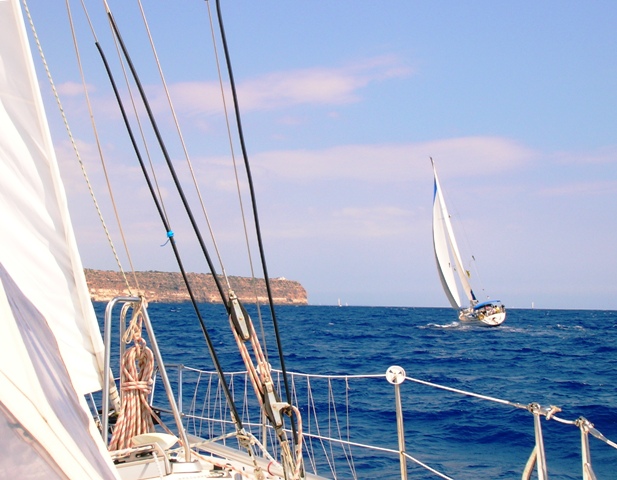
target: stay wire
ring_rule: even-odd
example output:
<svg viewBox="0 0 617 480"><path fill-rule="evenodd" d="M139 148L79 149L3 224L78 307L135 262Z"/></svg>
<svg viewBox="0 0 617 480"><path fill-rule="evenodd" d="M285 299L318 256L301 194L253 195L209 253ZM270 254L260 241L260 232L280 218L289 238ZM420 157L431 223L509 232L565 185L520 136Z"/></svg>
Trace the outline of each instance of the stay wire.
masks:
<svg viewBox="0 0 617 480"><path fill-rule="evenodd" d="M129 99L134 113L134 117L138 127L143 145L148 161L154 183L161 204L162 210L169 223L169 217L166 210L164 199L158 180L150 152L141 119L132 90L120 47L117 40L114 36L114 44L126 86ZM106 0L103 0L107 10L109 10Z"/></svg>
<svg viewBox="0 0 617 480"><path fill-rule="evenodd" d="M166 97L176 130L193 183L210 235L212 239L214 249L219 262L222 274L229 290L231 290L231 286L222 259L210 220L209 216L205 207L202 194L198 184L196 176L190 156L179 123L175 108L173 104L169 90L159 59L141 0L137 0L141 15L150 45L154 59Z"/></svg>
<svg viewBox="0 0 617 480"><path fill-rule="evenodd" d="M159 201L152 183L149 174L138 147L117 87L112 73L100 44L96 41L96 46L102 59L115 95L129 136L149 189L162 222L166 231L182 276L190 297L192 305L199 320L202 331L208 346L209 351L224 391L225 396L230 407L232 418L236 426L237 430L242 431L243 427L242 422L236 407L230 390L225 378L223 370L215 350L214 345L210 337L193 292L171 229ZM111 12L107 12L116 35L120 36L118 32L112 17Z"/></svg>
<svg viewBox="0 0 617 480"><path fill-rule="evenodd" d="M211 272L217 288L228 313L231 311L223 288L211 258L206 247L202 236L177 174L170 157L155 119L148 100L133 63L119 31L116 23L110 10L108 8L107 12L111 26L118 41L140 94L145 109L167 165L177 190L190 221L203 253Z"/></svg>
<svg viewBox="0 0 617 480"><path fill-rule="evenodd" d="M119 232L130 267L133 279L137 290L140 290L140 286L137 276L120 217L112 187L97 127L94 116L82 63L72 14L69 0L65 1L72 36L77 63L80 74L82 85L94 136L111 203L118 227ZM83 0L81 0L81 5L91 30L93 36L96 40L96 34ZM126 282L128 291L131 295L131 288L123 268L118 258L117 263L120 271ZM113 243L110 238L112 249L115 250ZM107 231L107 226L103 224L104 231Z"/></svg>
<svg viewBox="0 0 617 480"><path fill-rule="evenodd" d="M223 85L223 81L213 22L213 17L210 6L210 2L206 0L206 4L215 60L219 82L220 91L223 108L230 151L235 177L238 197L239 207L243 224L245 242L247 251L248 261L250 267L253 289L259 322L261 335L266 359L269 363L268 356L267 339L266 339L263 316L261 311L256 279L252 252L250 243L243 199L241 190L235 151L232 137L229 117L225 92Z"/></svg>
<svg viewBox="0 0 617 480"><path fill-rule="evenodd" d="M131 291L130 287L130 283L127 278L116 249L108 229L88 175L86 169L85 164L82 158L71 130L58 92L45 56L26 0L22 0L23 7L29 22L32 34L34 39L47 77L66 130L77 160L79 164L89 192L109 245L116 262L129 292Z"/></svg>
<svg viewBox="0 0 617 480"><path fill-rule="evenodd" d="M276 315L274 307L272 291L267 269L265 254L261 232L258 213L254 186L244 138L237 95L229 51L226 39L220 4L220 0L216 0L216 4L219 27L222 41L233 99L235 115L241 148L248 181L253 214L260 256L261 260L272 319L283 377L286 393L287 401L291 406L291 395L287 372L284 359L281 339ZM291 421L294 445L298 443L298 434L295 422L293 416L290 416Z"/></svg>

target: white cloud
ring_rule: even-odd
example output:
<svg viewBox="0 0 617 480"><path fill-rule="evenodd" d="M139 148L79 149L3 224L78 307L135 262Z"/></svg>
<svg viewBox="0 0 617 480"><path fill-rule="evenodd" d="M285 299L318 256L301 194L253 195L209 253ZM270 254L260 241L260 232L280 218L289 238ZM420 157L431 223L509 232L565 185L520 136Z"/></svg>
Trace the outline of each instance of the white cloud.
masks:
<svg viewBox="0 0 617 480"><path fill-rule="evenodd" d="M223 104L221 98L221 90L219 84L214 82L178 82L169 86L170 94L175 108L180 112L190 115L200 115L204 114L208 115L223 112ZM159 110L167 109L167 99L161 88L155 89L150 89L153 96L151 103Z"/></svg>
<svg viewBox="0 0 617 480"><path fill-rule="evenodd" d="M542 189L539 193L542 195L549 197L591 196L604 195L608 193L617 194L617 182L606 180L604 181L594 181L572 182L561 184L557 186Z"/></svg>
<svg viewBox="0 0 617 480"><path fill-rule="evenodd" d="M430 167L429 156L433 158L453 175L472 175L493 174L507 171L525 164L537 155L535 152L511 140L497 137L465 137L427 142L402 144L364 145L343 145L320 150L295 150L264 152L252 155L252 162L259 169L289 179L299 181L313 181L319 178L358 180L373 182L383 182L410 181L417 177L418 168L428 171Z"/></svg>
<svg viewBox="0 0 617 480"><path fill-rule="evenodd" d="M311 104L334 105L359 101L359 90L372 82L409 76L412 72L409 68L403 65L396 56L384 56L370 59L338 68L313 68L291 71L277 72L241 83L238 88L243 110L282 108L300 104Z"/></svg>
<svg viewBox="0 0 617 480"><path fill-rule="evenodd" d="M375 237L388 237L402 232L408 230L410 211L396 206L385 205L387 206L368 207L364 208L358 207L347 207L333 212L332 218L338 225L342 224L341 232L346 236Z"/></svg>
<svg viewBox="0 0 617 480"><path fill-rule="evenodd" d="M396 56L381 56L337 68L318 67L270 73L262 76L238 82L237 87L240 104L243 111L281 109L303 104L324 105L338 105L358 101L360 90L373 82L408 76L412 73ZM221 86L216 82L181 82L170 85L170 94L175 107L178 111L191 116L223 112L223 103L221 99ZM161 88L149 88L151 105L157 110L166 108L167 100ZM232 101L229 91L228 85L224 85L227 107L232 108Z"/></svg>
<svg viewBox="0 0 617 480"><path fill-rule="evenodd" d="M553 153L553 158L555 162L565 166L574 165L580 165L599 166L611 164L617 165L617 146L611 145L612 146L603 147L596 150L586 151L561 151Z"/></svg>
<svg viewBox="0 0 617 480"><path fill-rule="evenodd" d="M83 96L84 91L84 87L81 83L73 82L66 82L55 86L60 96L65 96L69 97L78 96ZM87 84L86 88L87 88L89 93L95 92L96 88L91 84Z"/></svg>

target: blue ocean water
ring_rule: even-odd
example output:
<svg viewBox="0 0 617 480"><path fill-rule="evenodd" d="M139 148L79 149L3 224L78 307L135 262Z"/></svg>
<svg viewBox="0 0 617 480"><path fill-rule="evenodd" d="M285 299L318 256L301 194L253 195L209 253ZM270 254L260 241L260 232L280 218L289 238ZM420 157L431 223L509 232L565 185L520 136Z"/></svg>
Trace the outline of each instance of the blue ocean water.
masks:
<svg viewBox="0 0 617 480"><path fill-rule="evenodd" d="M432 308L302 306L277 306L276 311L287 369L294 372L328 374L383 374L392 364L404 367L407 376L522 404L556 405L562 409L561 418L574 420L583 415L608 438L617 442L617 311L509 309L506 323L496 328L486 328L456 321L452 309ZM412 384L401 389L405 416L407 450L413 456L455 479L500 479L519 478L534 445L533 416L523 410L434 390L420 385ZM202 369L212 369L212 363L191 304L151 304L149 310L166 363L180 363ZM580 436L578 428L551 421L542 421L550 479L581 479ZM366 411L363 417L370 441L377 440L391 448L396 448L395 420L392 399L354 391ZM201 311L224 370L243 370L227 321L222 305L201 305ZM617 479L617 450L590 436L593 467L598 479ZM399 478L398 467L386 470L375 460L356 463L358 478ZM409 478L436 478L410 463ZM279 367L273 350L274 340L267 345L273 366ZM264 319L266 333L272 335L271 320ZM257 324L256 309L248 307Z"/></svg>

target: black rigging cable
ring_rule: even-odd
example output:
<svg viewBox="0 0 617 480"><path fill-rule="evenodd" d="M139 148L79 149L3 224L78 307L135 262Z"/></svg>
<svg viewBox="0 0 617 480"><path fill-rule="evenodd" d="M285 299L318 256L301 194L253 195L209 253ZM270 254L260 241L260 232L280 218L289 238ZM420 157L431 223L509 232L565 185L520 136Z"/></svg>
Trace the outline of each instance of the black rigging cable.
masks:
<svg viewBox="0 0 617 480"><path fill-rule="evenodd" d="M268 274L260 226L255 193L249 161L244 139L240 115L239 105L235 85L229 52L226 39L220 5L220 0L216 1L217 14L225 56L232 94L238 131L249 188L259 250L272 319L277 345L286 394L287 402L291 405L292 401L286 368L283 353L277 319L275 312L270 280ZM298 442L298 438L297 431L293 416L291 418L294 444Z"/></svg>
<svg viewBox="0 0 617 480"><path fill-rule="evenodd" d="M127 50L111 12L108 12L109 19L135 82L149 119L165 160L171 174L177 190L206 260L222 300L228 312L230 311L225 292L219 279L216 270L206 247L201 233L176 172L153 114L148 100L130 56Z"/></svg>
<svg viewBox="0 0 617 480"><path fill-rule="evenodd" d="M225 379L223 370L217 356L215 349L200 311L185 270L170 226L164 213L137 144L112 73L110 69L105 55L98 41L95 43L103 62L121 112L122 117L149 189L162 222L165 228L177 262L192 303L194 309L197 316L213 362L223 388L224 393L230 408L231 415L237 429L241 431L243 426L228 385ZM121 45L123 45L110 12L109 14L110 20ZM129 59L127 58L136 82L139 83L131 63ZM151 113L149 107L147 112Z"/></svg>
<svg viewBox="0 0 617 480"><path fill-rule="evenodd" d="M222 20L219 0L217 0L217 11L234 103L235 113L251 197L256 231L264 277L277 344L286 393L287 403L292 404L290 389L282 349L281 339L273 303L273 297L266 264L252 177L242 130L238 102ZM228 314L232 314L232 306L228 301L198 227L164 142L149 104L148 100L130 56L121 36L112 14L108 11L109 20L138 89L152 127L184 207L200 245ZM242 429L242 425L237 413L231 394L223 376L223 372L211 342L185 273L171 232L168 223L159 208L160 214L171 242L197 314L217 370L224 386L224 392L232 410L232 415L238 429ZM158 208L158 202L141 157L137 155ZM298 435L294 418L290 415L294 444L298 444ZM136 151L136 144L132 138Z"/></svg>

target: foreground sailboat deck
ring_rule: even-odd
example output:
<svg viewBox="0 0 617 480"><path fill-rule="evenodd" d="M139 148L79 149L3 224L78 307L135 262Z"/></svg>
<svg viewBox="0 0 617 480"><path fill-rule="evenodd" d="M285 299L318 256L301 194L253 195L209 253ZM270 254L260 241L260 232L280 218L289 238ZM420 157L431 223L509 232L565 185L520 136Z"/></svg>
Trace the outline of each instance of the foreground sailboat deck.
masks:
<svg viewBox="0 0 617 480"><path fill-rule="evenodd" d="M377 475L372 468L371 478L405 478L413 473L421 478L458 478L426 460L422 450L422 444L405 437L408 402L411 397L421 399L425 390L441 391L444 404L456 398L465 398L484 403L487 410L496 409L515 416L525 423L536 440L529 443L528 464L521 465L520 478L531 479L538 472L538 478L549 478L551 459L545 452L543 426L547 422L560 425L560 435L581 436L580 462L583 479L593 479L592 449L603 443L617 449L617 444L608 439L585 418L567 419L562 416L558 407L534 402L522 403L452 387L408 376L401 366L392 366L385 373L365 375L325 375L287 372L292 386L292 396L302 414L300 430L303 440L304 478L364 478L360 472L370 463L380 464ZM168 364L156 376L151 398L154 409L167 423L172 423L177 411L182 419L181 429L186 431L191 447L197 451L204 466L209 465L213 476L225 478L236 473L252 478L254 466L258 466L268 478L284 478L276 458L278 450L276 433L264 420L263 411L251 392L250 374L245 371L226 372L225 377L246 430L245 434L257 448L256 458L251 459L244 451L217 371L197 369L183 364ZM363 416L372 414L374 402L384 407L384 417L378 432L366 428ZM172 465L189 474L187 467L175 463L182 452L172 441L166 451ZM278 389L283 389L283 372L273 369L274 382ZM129 461L120 468L122 478L133 478L121 470L132 467ZM163 457L150 456L146 461L155 466ZM174 384L174 398L168 397L167 386ZM155 337L148 339L156 350ZM132 305L137 306L140 300L134 297ZM448 458L448 451L444 450L441 455Z"/></svg>

